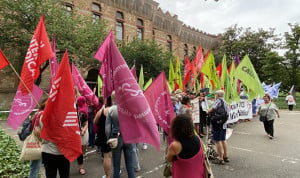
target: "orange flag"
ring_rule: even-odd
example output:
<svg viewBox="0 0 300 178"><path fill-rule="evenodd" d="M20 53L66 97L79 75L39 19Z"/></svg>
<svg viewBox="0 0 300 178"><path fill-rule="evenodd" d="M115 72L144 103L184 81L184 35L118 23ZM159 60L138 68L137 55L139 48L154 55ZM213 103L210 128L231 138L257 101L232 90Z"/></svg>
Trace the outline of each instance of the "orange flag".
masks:
<svg viewBox="0 0 300 178"><path fill-rule="evenodd" d="M21 78L24 82L27 87L30 91L31 92L33 87L34 79L35 81L38 77L40 73L39 66L53 56L51 47L46 30L44 19L44 16L42 16L35 31L34 35L31 41L26 55L21 74ZM24 95L29 93L24 85L20 81L20 86L22 94Z"/></svg>
<svg viewBox="0 0 300 178"><path fill-rule="evenodd" d="M0 70L4 68L8 65L9 65L9 63L6 57L0 48Z"/></svg>

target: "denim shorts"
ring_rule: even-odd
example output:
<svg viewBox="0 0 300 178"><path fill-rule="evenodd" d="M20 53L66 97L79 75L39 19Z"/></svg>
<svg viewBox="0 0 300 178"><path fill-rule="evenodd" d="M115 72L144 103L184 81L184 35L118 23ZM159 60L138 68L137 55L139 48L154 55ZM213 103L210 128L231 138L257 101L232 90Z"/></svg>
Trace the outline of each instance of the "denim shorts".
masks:
<svg viewBox="0 0 300 178"><path fill-rule="evenodd" d="M213 129L213 140L216 141L225 141L226 137L226 129Z"/></svg>

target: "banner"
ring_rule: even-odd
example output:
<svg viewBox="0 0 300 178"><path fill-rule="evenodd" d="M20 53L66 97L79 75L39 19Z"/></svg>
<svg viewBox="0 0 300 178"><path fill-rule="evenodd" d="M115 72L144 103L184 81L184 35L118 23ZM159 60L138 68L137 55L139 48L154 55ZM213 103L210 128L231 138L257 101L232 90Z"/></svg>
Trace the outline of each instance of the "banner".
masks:
<svg viewBox="0 0 300 178"><path fill-rule="evenodd" d="M14 99L13 102L7 122L10 127L16 130L23 122L29 115L36 106L37 105L36 100L37 101L39 101L44 91L34 84L33 86L32 95L30 94L22 95L20 88L20 86L17 91ZM35 101L32 97L32 96L35 97L36 101Z"/></svg>
<svg viewBox="0 0 300 178"><path fill-rule="evenodd" d="M9 65L9 63L6 57L0 48L0 70L4 68L8 65Z"/></svg>
<svg viewBox="0 0 300 178"><path fill-rule="evenodd" d="M199 98L197 98L192 100L191 99L191 103L192 117L193 123L200 123L200 111L199 102Z"/></svg>
<svg viewBox="0 0 300 178"><path fill-rule="evenodd" d="M229 106L229 117L227 121L227 124L236 122L241 119L251 119L253 118L252 111L252 104L249 100L245 99L242 99L238 102L233 101Z"/></svg>

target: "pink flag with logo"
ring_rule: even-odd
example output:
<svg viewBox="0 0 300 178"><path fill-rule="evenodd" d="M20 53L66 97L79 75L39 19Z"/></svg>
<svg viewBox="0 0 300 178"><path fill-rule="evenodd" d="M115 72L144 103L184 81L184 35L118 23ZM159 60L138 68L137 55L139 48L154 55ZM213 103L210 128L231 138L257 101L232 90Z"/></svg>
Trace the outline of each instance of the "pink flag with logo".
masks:
<svg viewBox="0 0 300 178"><path fill-rule="evenodd" d="M120 128L121 133L125 143L148 143L155 146L159 152L160 146L160 136L157 128L155 119L151 111L151 109L143 93L125 61L119 51L115 43L113 38L111 38L109 46L106 52L107 56L103 64L106 69L108 69L104 75L110 80L103 81L107 87L110 81L109 85L113 87L111 91L115 90ZM108 93L107 92L108 96L112 93Z"/></svg>
<svg viewBox="0 0 300 178"><path fill-rule="evenodd" d="M49 89L50 87L49 91L50 90L54 79L59 67L59 65L57 61L56 54L55 41L55 37L53 33L52 40L52 45L51 45L53 56L50 60L50 68L51 72L50 81L50 86Z"/></svg>
<svg viewBox="0 0 300 178"><path fill-rule="evenodd" d="M108 59L111 58L110 49L111 48L110 43L111 40L114 40L113 32L111 30L103 42L100 46L94 57L95 58L102 62L101 68L100 69L100 73L102 77L103 80L102 91L104 98L107 98L112 93L113 89L113 82L111 77L112 75L111 66L111 62L108 62Z"/></svg>
<svg viewBox="0 0 300 178"><path fill-rule="evenodd" d="M74 64L73 62L72 64L72 76L74 83L77 87L82 96L83 96L93 105L97 106L98 104L98 100L97 96L93 92L82 77L81 75Z"/></svg>
<svg viewBox="0 0 300 178"><path fill-rule="evenodd" d="M29 92L28 94L24 95L23 96L19 87L17 91L10 111L10 113L7 122L10 127L16 130L23 122L26 119L36 106L38 104L35 102L38 101L39 101L43 93L43 90L34 84L33 86L32 95ZM32 98L32 96L36 99L36 101Z"/></svg>
<svg viewBox="0 0 300 178"><path fill-rule="evenodd" d="M134 64L133 67L132 66L131 71L135 79L137 80L136 68Z"/></svg>
<svg viewBox="0 0 300 178"><path fill-rule="evenodd" d="M161 72L159 76L155 79L149 87L144 93L145 96L150 106L157 123L162 127L165 132L169 135L169 131L171 127L171 123L175 115L167 83L167 80L165 76L164 72Z"/></svg>

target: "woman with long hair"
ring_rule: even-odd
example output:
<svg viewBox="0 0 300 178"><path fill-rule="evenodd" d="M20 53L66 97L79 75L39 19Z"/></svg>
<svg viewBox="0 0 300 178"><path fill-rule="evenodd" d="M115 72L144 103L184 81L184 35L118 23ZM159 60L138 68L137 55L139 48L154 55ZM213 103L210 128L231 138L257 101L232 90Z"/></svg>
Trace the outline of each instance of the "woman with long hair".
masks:
<svg viewBox="0 0 300 178"><path fill-rule="evenodd" d="M166 156L166 160L172 163L172 178L181 178L185 177L192 178L205 178L204 166L204 162L203 149L200 138L194 133L194 126L192 120L189 115L183 114L178 116L172 121L171 130L171 135L174 140L170 145Z"/></svg>

